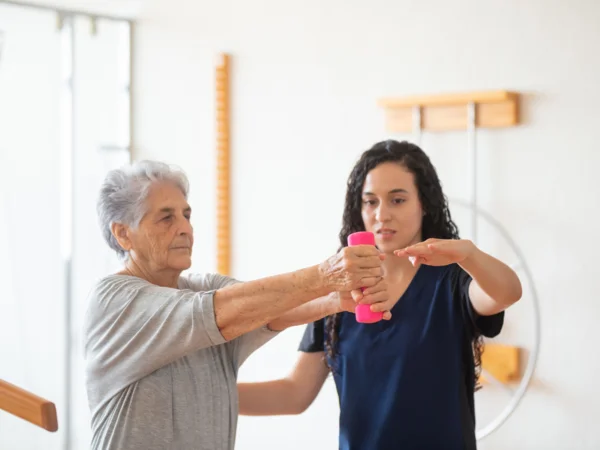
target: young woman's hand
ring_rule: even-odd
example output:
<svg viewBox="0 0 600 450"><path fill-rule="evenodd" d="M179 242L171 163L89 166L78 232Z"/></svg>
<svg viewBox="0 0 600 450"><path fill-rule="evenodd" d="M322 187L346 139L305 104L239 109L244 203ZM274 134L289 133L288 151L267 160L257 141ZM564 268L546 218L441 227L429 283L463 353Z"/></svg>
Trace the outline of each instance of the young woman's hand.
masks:
<svg viewBox="0 0 600 450"><path fill-rule="evenodd" d="M443 266L455 263L459 263L463 261L473 254L478 248L469 240L457 240L430 239L413 245L406 248L394 251L395 255L401 257L408 257L412 264L416 267L421 264L436 266Z"/></svg>
<svg viewBox="0 0 600 450"><path fill-rule="evenodd" d="M363 291L359 290L355 290L348 292L338 292L339 305L341 310L354 313L355 309L358 304L370 304L372 312L383 312L383 319L388 321L391 317L390 311L398 299L391 301L388 292L388 287L386 282L383 278L375 285L367 288Z"/></svg>

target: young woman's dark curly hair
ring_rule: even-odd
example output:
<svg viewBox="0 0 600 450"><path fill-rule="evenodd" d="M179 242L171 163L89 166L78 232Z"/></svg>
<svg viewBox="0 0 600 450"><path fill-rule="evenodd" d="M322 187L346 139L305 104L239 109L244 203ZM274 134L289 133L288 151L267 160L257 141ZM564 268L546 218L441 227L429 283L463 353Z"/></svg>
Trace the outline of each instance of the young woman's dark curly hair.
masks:
<svg viewBox="0 0 600 450"><path fill-rule="evenodd" d="M382 163L393 162L400 164L413 174L424 214L422 222L422 239L436 238L441 239L459 239L458 229L451 217L446 197L442 190L441 184L435 169L430 160L423 150L416 145L405 141L401 142L390 140L377 143L370 149L364 152L354 167L348 179L342 226L339 237L341 247L347 246L347 237L352 233L365 230L362 218L362 190L368 173ZM327 360L331 369L336 356L336 348L339 330L339 313L328 318L326 322L326 342ZM475 370L475 380L478 380L481 369L481 356L483 349L483 339L481 335L475 335L473 343Z"/></svg>

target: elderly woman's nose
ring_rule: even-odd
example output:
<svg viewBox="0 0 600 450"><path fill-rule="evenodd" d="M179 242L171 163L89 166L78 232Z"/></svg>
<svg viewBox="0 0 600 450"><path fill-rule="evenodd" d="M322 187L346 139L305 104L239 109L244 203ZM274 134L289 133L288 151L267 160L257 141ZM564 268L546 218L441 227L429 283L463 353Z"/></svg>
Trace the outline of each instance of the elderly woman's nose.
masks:
<svg viewBox="0 0 600 450"><path fill-rule="evenodd" d="M183 216L179 218L178 228L179 234L189 234L191 235L193 231L193 228L189 219Z"/></svg>

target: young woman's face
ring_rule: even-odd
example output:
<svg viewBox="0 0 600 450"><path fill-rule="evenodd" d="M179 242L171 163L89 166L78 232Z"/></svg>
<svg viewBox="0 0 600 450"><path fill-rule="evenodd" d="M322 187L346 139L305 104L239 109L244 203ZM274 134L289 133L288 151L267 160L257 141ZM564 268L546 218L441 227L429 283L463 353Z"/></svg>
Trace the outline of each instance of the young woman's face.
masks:
<svg viewBox="0 0 600 450"><path fill-rule="evenodd" d="M367 174L362 192L362 217L366 231L374 232L377 246L383 253L389 253L421 241L423 212L413 174L400 164L393 162L381 163Z"/></svg>

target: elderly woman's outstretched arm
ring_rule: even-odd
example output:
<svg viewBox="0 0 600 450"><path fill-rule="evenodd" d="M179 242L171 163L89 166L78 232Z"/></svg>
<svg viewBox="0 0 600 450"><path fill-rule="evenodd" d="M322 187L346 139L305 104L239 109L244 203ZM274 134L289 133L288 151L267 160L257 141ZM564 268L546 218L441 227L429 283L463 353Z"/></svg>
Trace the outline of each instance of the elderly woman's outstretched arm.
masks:
<svg viewBox="0 0 600 450"><path fill-rule="evenodd" d="M288 311L312 300L336 291L348 291L362 286L366 287L375 285L381 279L381 254L373 247L365 246L356 248L346 248L320 265L290 273L234 285L217 291L215 295L215 313L217 325L225 339L230 340L258 327L268 324Z"/></svg>
<svg viewBox="0 0 600 450"><path fill-rule="evenodd" d="M86 354L88 361L88 375L111 374L105 381L107 388L116 389L127 385L180 358L200 349L222 344L264 326L287 311L334 291L374 285L381 277L380 256L376 249L368 247L354 247L344 249L321 264L289 273L223 287L206 284L207 290L196 292L190 288L179 289L157 286L137 277L122 275L114 275L101 280L92 292L85 326Z"/></svg>

